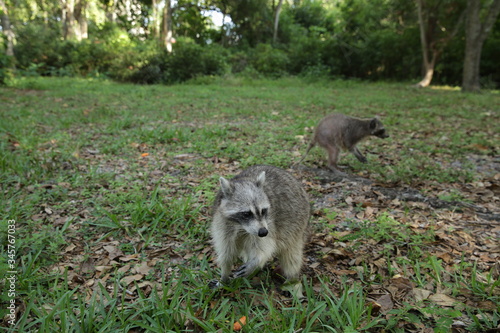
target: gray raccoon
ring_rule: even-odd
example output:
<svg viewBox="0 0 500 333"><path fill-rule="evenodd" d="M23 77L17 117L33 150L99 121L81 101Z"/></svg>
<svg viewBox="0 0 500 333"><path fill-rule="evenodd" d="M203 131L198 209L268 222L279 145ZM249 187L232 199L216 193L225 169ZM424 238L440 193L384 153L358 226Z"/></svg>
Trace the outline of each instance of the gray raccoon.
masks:
<svg viewBox="0 0 500 333"><path fill-rule="evenodd" d="M352 152L359 161L363 163L367 162L366 158L359 150L356 145L362 140L370 136L375 136L381 138L385 138L389 137L381 121L376 117L369 119L360 119L341 114L332 114L323 118L319 123L315 130L314 135L303 157L298 163L300 163L305 159L311 148L317 144L328 152L328 167L332 170L338 169L337 164L340 151L344 150Z"/></svg>
<svg viewBox="0 0 500 333"><path fill-rule="evenodd" d="M221 280L223 284L229 281L233 265L240 257L243 263L234 273L234 277L245 277L251 274L256 270L263 267L267 261L277 255L284 275L290 281L297 281L301 272L303 250L306 239L310 214L310 207L307 195L301 185L291 174L280 168L269 166L252 166L230 180L220 177L220 189L215 199L213 219L211 226L211 232L214 246L217 256L217 262L221 270ZM211 281L210 286L215 287L221 284L217 281Z"/></svg>

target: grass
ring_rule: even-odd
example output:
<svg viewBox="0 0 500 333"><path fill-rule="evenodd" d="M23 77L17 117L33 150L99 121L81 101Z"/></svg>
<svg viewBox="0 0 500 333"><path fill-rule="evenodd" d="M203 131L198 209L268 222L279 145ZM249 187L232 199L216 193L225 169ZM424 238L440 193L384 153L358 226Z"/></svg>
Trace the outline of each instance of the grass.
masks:
<svg viewBox="0 0 500 333"><path fill-rule="evenodd" d="M184 331L231 332L236 321L243 316L249 317L243 331L286 332L403 332L407 328L432 328L437 332L447 332L456 318L467 318L466 329L473 332L498 327L500 320L499 287L494 270L479 262L468 264L465 259L452 266L436 248L440 220L436 213L425 216L430 227L420 230L409 206L399 216L388 210L367 218L346 218L338 211L350 209L346 204L317 211L311 222L323 242L342 252L324 253L325 246L308 248L308 257L319 265L315 271L307 266L303 282L306 301L291 300L276 292L280 284L272 270L266 269L250 280L239 280L221 291L208 290L207 282L217 277L208 232L210 209L220 175L230 176L253 164L270 164L287 168L305 151L306 143L297 136L308 136L319 119L330 112L341 112L362 117L380 115L392 138L385 140L372 139L362 146L370 163L362 165L351 154L340 157L348 171L387 185L415 186L425 193L435 193L432 186L450 189L435 195L447 201L467 200L456 185L482 180L470 156L488 158L497 154L498 145L500 96L497 91L469 94L443 89L415 89L405 84L340 81L304 82L291 77L274 81L249 81L239 78L217 79L206 85L188 84L172 86L136 86L103 81L62 78L21 78L10 88L0 88L0 114L1 256L7 259L7 220L16 220L17 283L16 288L16 326L0 323L0 331L39 332L179 332ZM456 299L464 294L482 304L480 309L465 303L447 307L427 299L404 298L388 311L380 307L377 291L393 285L401 273L416 288L426 289L437 295L444 293ZM326 192L316 179L302 179L314 202ZM325 168L324 151L315 148L303 164ZM342 275L328 265L333 259L337 265L353 268ZM5 291L0 297L3 303L11 301ZM366 209L359 205L353 213L362 214ZM7 314L6 306L0 309L0 319ZM0 261L1 272L8 268L5 261ZM141 276L131 283L123 278ZM138 267L149 267L147 274Z"/></svg>

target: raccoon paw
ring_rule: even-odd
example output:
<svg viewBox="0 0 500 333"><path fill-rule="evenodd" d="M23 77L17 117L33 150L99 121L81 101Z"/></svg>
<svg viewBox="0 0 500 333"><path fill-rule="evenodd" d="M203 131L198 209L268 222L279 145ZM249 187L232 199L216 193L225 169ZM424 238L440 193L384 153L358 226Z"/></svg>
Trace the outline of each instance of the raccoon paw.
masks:
<svg viewBox="0 0 500 333"><path fill-rule="evenodd" d="M211 289L216 289L222 287L222 283L218 280L212 280L208 283L208 287Z"/></svg>
<svg viewBox="0 0 500 333"><path fill-rule="evenodd" d="M253 265L249 265L248 263L241 266L235 271L234 272L234 277L245 277L249 275L254 271L255 267Z"/></svg>

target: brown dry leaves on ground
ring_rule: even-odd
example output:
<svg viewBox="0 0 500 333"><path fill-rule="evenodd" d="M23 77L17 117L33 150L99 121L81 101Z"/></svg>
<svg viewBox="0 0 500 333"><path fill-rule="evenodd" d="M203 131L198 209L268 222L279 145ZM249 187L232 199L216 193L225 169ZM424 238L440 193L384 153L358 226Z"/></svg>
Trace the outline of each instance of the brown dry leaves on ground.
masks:
<svg viewBox="0 0 500 333"><path fill-rule="evenodd" d="M426 190L426 196L407 186L386 188L383 184L372 183L357 177L350 177L336 183L323 182L319 183L312 180L317 170L312 169L309 180L305 182L306 186L321 194L315 204L315 218L321 218L324 214L321 208L331 208L338 213L333 223L335 232L314 234L307 250L307 273L313 280L315 276L329 275L333 281L339 281L342 276L348 276L351 283L359 279L359 273L368 268L370 273L369 280L383 279L383 285L371 284L369 294L375 314L380 313L390 316L389 312L405 303L414 306L416 311L420 310L418 305L423 299L445 308L462 308L466 305L487 312L496 310L498 305L491 301L480 299L464 286L457 293L445 287L461 262L474 263L481 272L492 272L492 282L483 275L468 269L463 272L465 279L473 279L489 285L500 277L500 225L499 214L500 174L496 173L472 184L451 184L421 183L418 188ZM415 245L403 240L412 235L430 235L434 237L419 245L426 255L421 258L422 262L429 262L429 266L421 267L423 271L431 272L434 259L444 269L443 274L437 275L435 280L423 286L417 286L411 280L423 272L416 272L413 266L403 264L410 262L408 255ZM383 214L392 218L395 222L393 230L383 230L386 237L394 236L395 240L371 238L352 239L351 236L364 227L359 225L357 231L341 221L373 221ZM441 193L446 193L451 187L458 191L466 198L467 202L444 202L436 197ZM464 332L468 319L453 322L454 332ZM400 323L407 331L423 332L425 327L415 327L415 323ZM491 293L498 296L500 292L498 285ZM491 167L498 172L498 162ZM427 314L431 319L433 314Z"/></svg>

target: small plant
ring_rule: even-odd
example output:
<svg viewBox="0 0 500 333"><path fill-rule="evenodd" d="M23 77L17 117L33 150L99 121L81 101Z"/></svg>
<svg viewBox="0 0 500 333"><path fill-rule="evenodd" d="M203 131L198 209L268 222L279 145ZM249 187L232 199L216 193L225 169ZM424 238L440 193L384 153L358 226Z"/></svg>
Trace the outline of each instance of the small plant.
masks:
<svg viewBox="0 0 500 333"><path fill-rule="evenodd" d="M343 280L342 284L343 288L340 296L334 296L331 292L327 292L324 296L328 309L329 320L324 319L323 328L329 332L355 332L363 326L364 330L374 326L377 324L377 320L373 320L371 317L371 308L366 306L366 301L363 294L363 290L360 285L355 285L348 287Z"/></svg>
<svg viewBox="0 0 500 333"><path fill-rule="evenodd" d="M451 189L449 192L440 194L438 197L442 200L444 201L451 202L464 201L464 198L462 194L458 191L454 189Z"/></svg>

